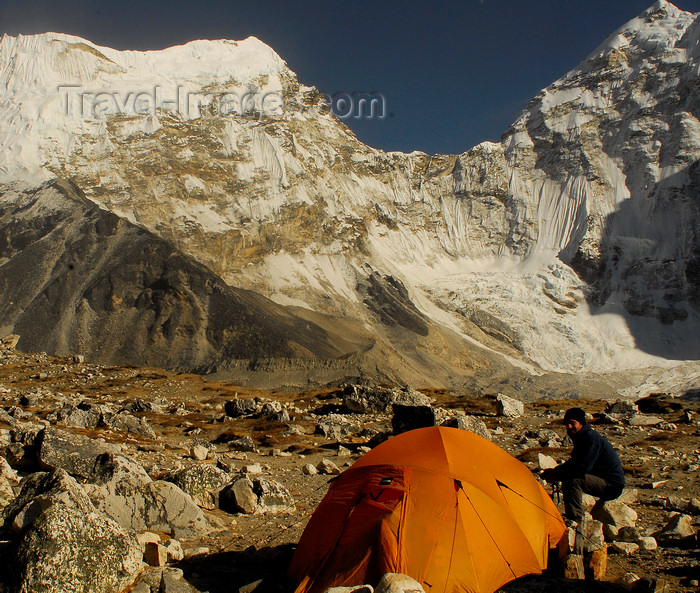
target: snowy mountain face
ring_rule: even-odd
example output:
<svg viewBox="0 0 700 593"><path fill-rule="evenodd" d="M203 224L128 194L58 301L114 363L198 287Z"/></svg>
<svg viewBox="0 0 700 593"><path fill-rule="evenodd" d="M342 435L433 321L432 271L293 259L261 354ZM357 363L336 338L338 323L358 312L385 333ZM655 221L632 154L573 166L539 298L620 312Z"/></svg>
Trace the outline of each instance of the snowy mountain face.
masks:
<svg viewBox="0 0 700 593"><path fill-rule="evenodd" d="M173 248L191 266L206 269L216 281L241 291L278 317L282 345L264 349L254 357L325 359L326 377L378 370L384 380L454 386L482 368L575 372L640 368L698 359L700 287L700 19L661 1L613 34L578 67L537 95L498 143L483 143L460 155L384 153L364 145L330 113L317 90L302 85L272 50L252 37L244 41L202 41L154 52L119 52L62 34L2 38L0 45L0 229L7 247L0 252L0 273L45 247L43 235L27 233L57 191L53 179L63 180L101 210ZM74 328L94 316L89 288L97 283L114 308L110 324L127 317L145 352L151 339L163 351L176 334L185 353L188 334L178 316L152 310L139 323L134 308L146 286L142 280L109 282L92 266L58 314L65 326L45 347L60 353L94 350ZM21 316L52 301L47 292L55 270L45 257L40 267L45 273L26 286L24 306L12 305L7 289L0 296L1 325L9 330L27 321ZM226 356L200 360L155 357L148 362L190 368L227 368ZM228 338L229 369L239 369L244 352L233 343L245 333L240 326ZM201 338L212 318L203 313L192 332ZM101 357L115 362L126 355L114 349ZM259 307L250 318L251 328L260 328ZM208 349L219 349L222 340L205 340ZM97 215L83 204L77 216ZM322 336L323 347L313 348L313 336ZM43 199L30 200L39 186ZM26 347L42 348L39 337ZM70 233L85 233L77 222Z"/></svg>

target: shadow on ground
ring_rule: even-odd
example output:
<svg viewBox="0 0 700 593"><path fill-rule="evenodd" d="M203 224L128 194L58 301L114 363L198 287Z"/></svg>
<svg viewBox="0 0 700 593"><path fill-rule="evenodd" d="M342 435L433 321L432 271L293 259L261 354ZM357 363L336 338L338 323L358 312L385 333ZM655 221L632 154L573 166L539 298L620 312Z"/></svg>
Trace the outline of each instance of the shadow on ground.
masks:
<svg viewBox="0 0 700 593"><path fill-rule="evenodd" d="M263 579L262 583L255 589L255 593L284 593L293 591L293 585L286 580L286 573L294 552L294 547L291 543L278 546L258 549L251 547L242 551L228 551L195 557L177 564L183 571L186 579L201 591L212 593L229 593L238 591L240 588Z"/></svg>
<svg viewBox="0 0 700 593"><path fill-rule="evenodd" d="M256 549L252 547L242 551L223 552L194 558L177 565L184 571L185 578L200 590L212 593L230 593L262 579L262 583L255 587L255 593L292 593L294 586L286 578L286 573L294 551L294 546L290 544ZM629 593L629 589L612 583L588 581L576 581L539 575L534 575L519 579L503 587L498 593L560 593L564 590L568 593Z"/></svg>

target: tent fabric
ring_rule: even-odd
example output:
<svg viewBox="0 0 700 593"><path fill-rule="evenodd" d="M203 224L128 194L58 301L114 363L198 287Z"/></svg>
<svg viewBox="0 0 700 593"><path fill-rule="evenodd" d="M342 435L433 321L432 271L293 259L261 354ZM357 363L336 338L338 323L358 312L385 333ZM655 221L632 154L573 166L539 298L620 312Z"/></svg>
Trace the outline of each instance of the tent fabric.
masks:
<svg viewBox="0 0 700 593"><path fill-rule="evenodd" d="M321 593L331 586L375 585L385 572L408 574L422 584L426 592L492 593L504 584L526 574L539 573L546 568L549 550L556 547L565 532L565 525L556 507L526 466L483 437L455 428L431 427L410 431L389 439L365 455L337 478L313 514L301 538L289 570L290 577L298 584L295 593Z"/></svg>

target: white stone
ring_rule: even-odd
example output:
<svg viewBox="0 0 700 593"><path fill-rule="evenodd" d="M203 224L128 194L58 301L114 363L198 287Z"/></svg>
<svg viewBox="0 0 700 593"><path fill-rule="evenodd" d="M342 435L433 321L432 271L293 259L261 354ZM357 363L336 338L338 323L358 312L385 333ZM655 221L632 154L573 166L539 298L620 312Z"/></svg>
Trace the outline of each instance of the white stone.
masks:
<svg viewBox="0 0 700 593"><path fill-rule="evenodd" d="M506 396L502 394L498 394L497 399L497 415L500 416L515 418L524 415L524 404L522 401Z"/></svg>
<svg viewBox="0 0 700 593"><path fill-rule="evenodd" d="M305 464L302 469L302 472L306 475L317 475L318 471L316 467L312 464Z"/></svg>
<svg viewBox="0 0 700 593"><path fill-rule="evenodd" d="M550 456L538 452L538 464L541 470L548 469L552 468L557 467L558 464L556 460Z"/></svg>
<svg viewBox="0 0 700 593"><path fill-rule="evenodd" d="M194 445L191 450L191 456L198 461L202 461L206 460L209 452L207 448L201 445Z"/></svg>

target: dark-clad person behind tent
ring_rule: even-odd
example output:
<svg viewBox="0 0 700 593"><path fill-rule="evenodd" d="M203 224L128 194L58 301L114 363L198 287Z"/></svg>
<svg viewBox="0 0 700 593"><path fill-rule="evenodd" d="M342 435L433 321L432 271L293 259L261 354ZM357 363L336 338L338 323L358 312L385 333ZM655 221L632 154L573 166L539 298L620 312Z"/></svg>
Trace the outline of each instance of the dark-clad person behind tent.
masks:
<svg viewBox="0 0 700 593"><path fill-rule="evenodd" d="M550 483L561 482L564 499L566 519L579 523L583 517L582 494L586 493L604 500L612 500L620 496L625 486L625 476L619 457L610 443L587 423L585 411L580 408L570 408L565 413L563 421L568 435L574 444L570 458L561 465L544 471L541 476Z"/></svg>

